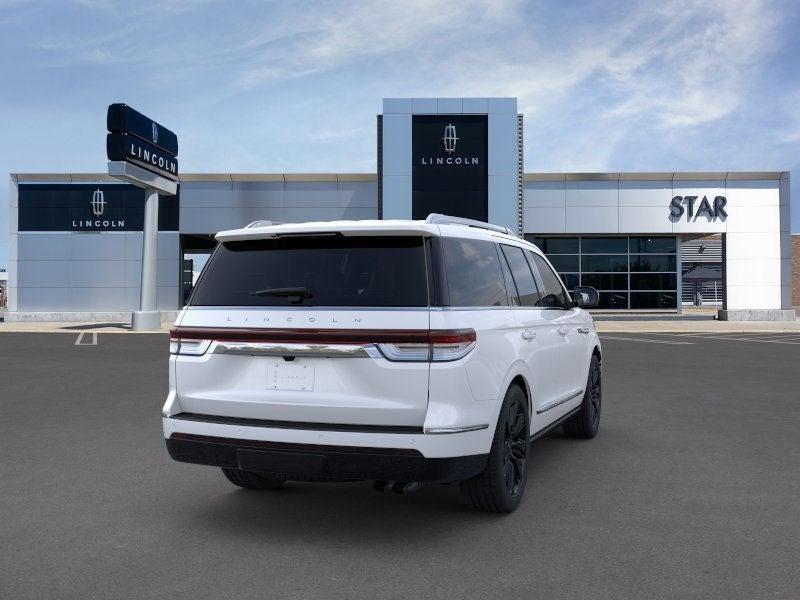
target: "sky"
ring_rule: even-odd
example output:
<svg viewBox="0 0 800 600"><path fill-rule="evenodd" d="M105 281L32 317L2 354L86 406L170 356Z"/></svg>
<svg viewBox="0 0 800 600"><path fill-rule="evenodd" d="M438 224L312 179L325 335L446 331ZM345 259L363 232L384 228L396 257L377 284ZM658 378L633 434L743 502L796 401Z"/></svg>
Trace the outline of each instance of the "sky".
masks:
<svg viewBox="0 0 800 600"><path fill-rule="evenodd" d="M0 172L104 172L107 104L124 101L179 133L181 172L375 172L375 124L384 97L516 96L525 121L525 168L526 172L800 170L800 2L763 0L596 2L473 0L216 2L203 0L57 1L0 0ZM0 232L8 231L8 185L0 186ZM794 194L791 230L800 232L800 195ZM0 234L0 267L7 262L7 238Z"/></svg>

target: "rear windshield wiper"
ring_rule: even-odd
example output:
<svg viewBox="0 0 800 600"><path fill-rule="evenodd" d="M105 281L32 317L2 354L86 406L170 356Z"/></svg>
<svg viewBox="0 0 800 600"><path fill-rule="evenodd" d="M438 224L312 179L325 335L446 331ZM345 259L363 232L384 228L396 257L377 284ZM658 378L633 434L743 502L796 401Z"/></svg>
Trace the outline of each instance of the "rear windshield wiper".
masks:
<svg viewBox="0 0 800 600"><path fill-rule="evenodd" d="M268 288L251 292L251 296L267 296L286 297L293 303L297 303L301 302L303 298L309 298L313 295L308 291L306 287L284 287L282 288Z"/></svg>

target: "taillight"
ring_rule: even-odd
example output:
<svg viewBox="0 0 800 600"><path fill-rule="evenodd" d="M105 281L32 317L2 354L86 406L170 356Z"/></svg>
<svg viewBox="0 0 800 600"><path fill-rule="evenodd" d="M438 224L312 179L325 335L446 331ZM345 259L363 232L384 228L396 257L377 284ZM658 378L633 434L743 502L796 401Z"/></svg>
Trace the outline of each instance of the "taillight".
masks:
<svg viewBox="0 0 800 600"><path fill-rule="evenodd" d="M431 330L430 334L431 348L431 361L438 362L453 361L464 357L476 346L476 332L471 329L462 329L464 330L440 331Z"/></svg>
<svg viewBox="0 0 800 600"><path fill-rule="evenodd" d="M459 330L432 330L428 332L425 340L417 342L387 343L378 343L377 345L383 356L389 361L440 362L453 361L465 357L476 345L476 332L471 329L461 329Z"/></svg>
<svg viewBox="0 0 800 600"><path fill-rule="evenodd" d="M383 357L390 361L437 362L455 361L467 355L476 346L476 332L472 329L432 330L318 329L222 328L181 327L171 330L170 353L178 355L203 355L215 340L221 342L233 341L260 344L358 345L370 348L377 347Z"/></svg>
<svg viewBox="0 0 800 600"><path fill-rule="evenodd" d="M211 344L212 340L202 339L186 339L171 337L170 342L170 354L181 355L191 355L196 356L203 355L207 350Z"/></svg>

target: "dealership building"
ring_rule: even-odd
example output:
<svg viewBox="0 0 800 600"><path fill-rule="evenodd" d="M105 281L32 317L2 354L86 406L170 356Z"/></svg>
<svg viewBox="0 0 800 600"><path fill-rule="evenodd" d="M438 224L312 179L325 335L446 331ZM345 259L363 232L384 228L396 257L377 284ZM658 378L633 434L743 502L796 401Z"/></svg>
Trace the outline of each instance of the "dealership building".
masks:
<svg viewBox="0 0 800 600"><path fill-rule="evenodd" d="M600 309L679 311L688 304L718 307L720 318L735 320L793 320L789 173L781 172L525 173L523 167L523 121L514 98L386 98L377 120L377 173L257 174L228 173L182 174L177 195L160 197L157 244L157 304L167 320L185 303L199 269L214 246L214 233L260 220L292 222L350 219L423 219L430 213L442 213L500 224L541 246L568 286L591 285L600 291ZM145 191L104 174L68 173L30 174L11 174L7 320L125 320L139 307Z"/></svg>

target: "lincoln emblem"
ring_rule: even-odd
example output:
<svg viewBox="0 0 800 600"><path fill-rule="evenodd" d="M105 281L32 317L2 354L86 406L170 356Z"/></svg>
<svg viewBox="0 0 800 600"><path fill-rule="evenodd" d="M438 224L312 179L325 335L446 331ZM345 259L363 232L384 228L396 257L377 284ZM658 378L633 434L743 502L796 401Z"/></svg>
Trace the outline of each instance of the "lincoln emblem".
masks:
<svg viewBox="0 0 800 600"><path fill-rule="evenodd" d="M93 192L91 203L92 211L95 217L99 217L103 215L106 204L106 202L104 199L104 192L99 189Z"/></svg>
<svg viewBox="0 0 800 600"><path fill-rule="evenodd" d="M154 144L157 144L158 140L158 129L157 125L154 121L152 124L152 140Z"/></svg>
<svg viewBox="0 0 800 600"><path fill-rule="evenodd" d="M453 124L449 124L445 126L444 133L442 140L443 147L446 153L450 154L454 152L456 148L456 144L458 139L455 126Z"/></svg>

